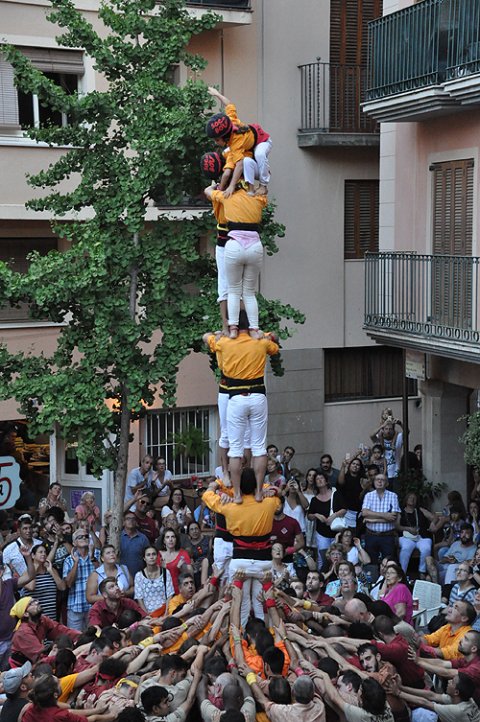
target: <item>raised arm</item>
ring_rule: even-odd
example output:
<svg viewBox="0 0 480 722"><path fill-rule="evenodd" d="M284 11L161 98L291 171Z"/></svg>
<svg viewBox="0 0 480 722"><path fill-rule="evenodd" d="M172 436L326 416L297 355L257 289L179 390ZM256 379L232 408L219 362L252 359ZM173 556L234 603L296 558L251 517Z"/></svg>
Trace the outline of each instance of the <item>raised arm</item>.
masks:
<svg viewBox="0 0 480 722"><path fill-rule="evenodd" d="M220 93L217 89L212 86L211 85L208 89L209 94L218 101L225 106L231 104L231 100L229 99L225 96Z"/></svg>

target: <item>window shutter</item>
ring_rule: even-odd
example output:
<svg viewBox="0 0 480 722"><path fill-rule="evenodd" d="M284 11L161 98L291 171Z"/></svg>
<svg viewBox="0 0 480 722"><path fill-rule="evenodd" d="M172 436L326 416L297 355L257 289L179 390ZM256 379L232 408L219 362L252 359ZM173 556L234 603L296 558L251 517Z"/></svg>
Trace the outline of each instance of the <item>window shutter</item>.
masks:
<svg viewBox="0 0 480 722"><path fill-rule="evenodd" d="M466 159L432 164L430 169L433 173L433 232L432 245L434 258L432 272L432 320L443 326L470 329L472 322L472 268L462 257L472 255L474 159ZM458 260L450 258L458 255Z"/></svg>
<svg viewBox="0 0 480 722"><path fill-rule="evenodd" d="M331 0L330 7L330 63L337 64L366 65L368 48L368 22L382 15L382 0Z"/></svg>
<svg viewBox="0 0 480 722"><path fill-rule="evenodd" d="M358 181L346 180L345 185L344 237L344 259L363 259L366 251L378 252L379 200L379 180L362 180Z"/></svg>
<svg viewBox="0 0 480 722"><path fill-rule="evenodd" d="M37 69L46 72L64 73L82 76L84 72L83 55L82 51L72 50L63 50L44 48L35 48L19 47L19 49L32 63Z"/></svg>
<svg viewBox="0 0 480 722"><path fill-rule="evenodd" d="M13 68L0 54L0 126L8 126L10 130L13 127L20 128L18 121L18 101L17 90L14 85L14 73Z"/></svg>

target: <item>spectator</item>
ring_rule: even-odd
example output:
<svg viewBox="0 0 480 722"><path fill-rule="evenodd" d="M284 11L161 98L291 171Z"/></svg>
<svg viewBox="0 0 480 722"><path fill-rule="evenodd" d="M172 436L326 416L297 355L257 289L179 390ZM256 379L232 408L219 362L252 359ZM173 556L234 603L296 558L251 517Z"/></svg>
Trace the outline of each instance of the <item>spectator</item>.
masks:
<svg viewBox="0 0 480 722"><path fill-rule="evenodd" d="M158 553L155 547L149 546L145 549L144 556L145 565L144 569L138 572L135 577L135 585L134 598L147 614L164 606L174 593L174 589L172 579L170 573L166 568L162 568L157 562Z"/></svg>
<svg viewBox="0 0 480 722"><path fill-rule="evenodd" d="M402 425L400 420L395 419L390 414L377 430L370 436L373 442L378 442L383 445L387 470L387 476L390 487L392 491L397 491L396 482L400 468L400 462L402 457L403 439ZM400 429L395 429L397 425Z"/></svg>
<svg viewBox="0 0 480 722"><path fill-rule="evenodd" d="M71 554L65 559L63 567L63 578L69 591L67 603L67 623L70 628L82 631L86 628L88 621L88 614L90 606L86 598L87 579L94 570L97 563L96 557L91 555L89 551L89 534L83 530L79 529L72 535L73 547Z"/></svg>
<svg viewBox="0 0 480 722"><path fill-rule="evenodd" d="M152 485L154 497L154 505L155 509L159 510L168 503L170 496L174 489L173 482L173 476L171 471L167 469L165 458L160 457L155 461L154 470L152 477Z"/></svg>
<svg viewBox="0 0 480 722"><path fill-rule="evenodd" d="M162 561L163 565L170 573L175 593L179 594L179 584L178 586L179 575L184 571L188 571L192 574L191 558L187 551L180 547L180 538L177 532L172 529L167 529L164 534L160 544L160 549L162 557Z"/></svg>
<svg viewBox="0 0 480 722"><path fill-rule="evenodd" d="M362 508L362 515L366 524L365 547L374 564L380 556L391 556L395 554L395 527L400 509L397 495L386 489L387 479L383 474L377 474L374 483L374 491L367 493L364 498Z"/></svg>
<svg viewBox="0 0 480 722"><path fill-rule="evenodd" d="M316 522L316 539L319 569L322 568L326 551L330 546L335 536L335 529L331 527L335 519L344 519L346 512L346 506L341 491L331 489L326 478L323 474L317 474L315 481L317 493L310 503L308 510L308 517Z"/></svg>
<svg viewBox="0 0 480 722"><path fill-rule="evenodd" d="M26 562L21 550L24 549L31 551L33 547L43 542L40 538L33 538L32 521L32 517L28 514L22 514L18 520L18 535L16 539L5 546L3 550L3 562L6 568L4 579L6 579L13 575L20 576L26 572L27 568Z"/></svg>
<svg viewBox="0 0 480 722"><path fill-rule="evenodd" d="M136 573L142 569L143 565L143 554L149 543L148 538L137 529L137 519L134 512L129 511L124 514L124 524L120 539L120 564L126 566L131 577L134 578Z"/></svg>
<svg viewBox="0 0 480 722"><path fill-rule="evenodd" d="M337 482L338 489L342 494L347 508L347 512L345 518L346 525L355 529L357 524L357 517L362 508L362 493L367 483L365 479L365 472L361 460L355 457L351 460L349 455L342 463Z"/></svg>
<svg viewBox="0 0 480 722"><path fill-rule="evenodd" d="M47 512L53 507L62 509L63 513L67 511L67 504L66 500L62 495L62 485L58 482L54 482L49 486L49 490L46 497L40 499L38 508L38 512L40 519L46 516Z"/></svg>
<svg viewBox="0 0 480 722"><path fill-rule="evenodd" d="M179 526L183 531L193 518L192 513L187 505L184 493L182 489L173 489L170 495L167 505L162 507L162 519L170 514L175 514Z"/></svg>
<svg viewBox="0 0 480 722"><path fill-rule="evenodd" d="M95 496L93 492L87 492L83 493L80 500L80 504L75 509L75 519L78 521L86 520L93 531L95 529L100 519L100 511L95 502Z"/></svg>
<svg viewBox="0 0 480 722"><path fill-rule="evenodd" d="M153 462L153 458L150 454L146 454L142 459L139 467L136 468L129 472L126 484L124 500L125 504L132 500L135 495L138 491L142 491L151 494L153 493L154 485L154 473L152 469ZM129 507L132 511L136 510L135 504Z"/></svg>
<svg viewBox="0 0 480 722"><path fill-rule="evenodd" d="M435 517L432 513L418 504L417 495L413 493L408 493L405 498L404 504L397 522L397 529L400 533L399 539L400 553L400 565L406 574L411 556L414 550L418 549L420 553L419 568L420 578L424 580L427 570L426 565L427 557L431 555L432 544L432 540L429 535L430 524L434 521Z"/></svg>
<svg viewBox="0 0 480 722"><path fill-rule="evenodd" d="M406 583L406 577L401 567L396 564L392 564L387 567L385 574L385 581L383 589L380 593L380 597L387 603L394 613L399 619L404 620L408 623L412 623L413 605L412 595Z"/></svg>
<svg viewBox="0 0 480 722"><path fill-rule="evenodd" d="M326 453L321 456L320 461L320 466L316 468L316 472L324 474L329 482L331 487L334 488L337 486L338 478L341 471L333 466L333 460L331 454Z"/></svg>
<svg viewBox="0 0 480 722"><path fill-rule="evenodd" d="M57 621L57 592L66 590L66 583L60 576L50 560L47 559L47 551L43 543L33 547L31 554L34 570L28 570L18 578L18 585L22 590L21 596L30 596L40 602L44 614L52 620Z"/></svg>
<svg viewBox="0 0 480 722"><path fill-rule="evenodd" d="M108 577L112 577L116 579L118 585L123 594L130 597L133 595L133 584L131 576L127 567L117 563L117 554L114 546L110 544L106 544L100 551L100 560L102 563L88 576L86 592L87 601L91 604L101 600L102 596L99 590L99 586L102 581Z"/></svg>

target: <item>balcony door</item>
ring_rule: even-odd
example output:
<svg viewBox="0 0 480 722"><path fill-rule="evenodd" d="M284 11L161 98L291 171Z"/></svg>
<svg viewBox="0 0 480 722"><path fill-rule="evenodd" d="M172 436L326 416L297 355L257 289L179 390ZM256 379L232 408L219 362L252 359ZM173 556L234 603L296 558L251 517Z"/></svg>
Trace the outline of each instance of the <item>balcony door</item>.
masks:
<svg viewBox="0 0 480 722"><path fill-rule="evenodd" d="M464 159L433 164L430 169L433 174L433 255L432 278L432 321L444 327L468 330L472 328L473 304L474 293L471 255L472 257L474 159Z"/></svg>
<svg viewBox="0 0 480 722"><path fill-rule="evenodd" d="M383 0L331 0L330 7L330 130L335 132L362 132L373 121L363 115L360 106L365 94L368 45L368 22L382 15Z"/></svg>

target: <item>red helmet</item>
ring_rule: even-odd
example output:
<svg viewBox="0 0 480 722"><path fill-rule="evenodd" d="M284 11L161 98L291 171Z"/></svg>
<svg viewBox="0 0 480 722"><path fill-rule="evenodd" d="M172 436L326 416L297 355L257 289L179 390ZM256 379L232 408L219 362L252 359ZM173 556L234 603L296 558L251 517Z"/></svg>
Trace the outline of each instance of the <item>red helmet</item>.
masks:
<svg viewBox="0 0 480 722"><path fill-rule="evenodd" d="M224 161L223 155L217 152L210 152L205 154L201 157L200 164L201 170L204 176L212 180L218 179L223 169Z"/></svg>
<svg viewBox="0 0 480 722"><path fill-rule="evenodd" d="M225 113L217 113L208 120L206 126L206 132L207 136L214 139L219 138L228 137L231 133L233 128L233 124L230 118Z"/></svg>

